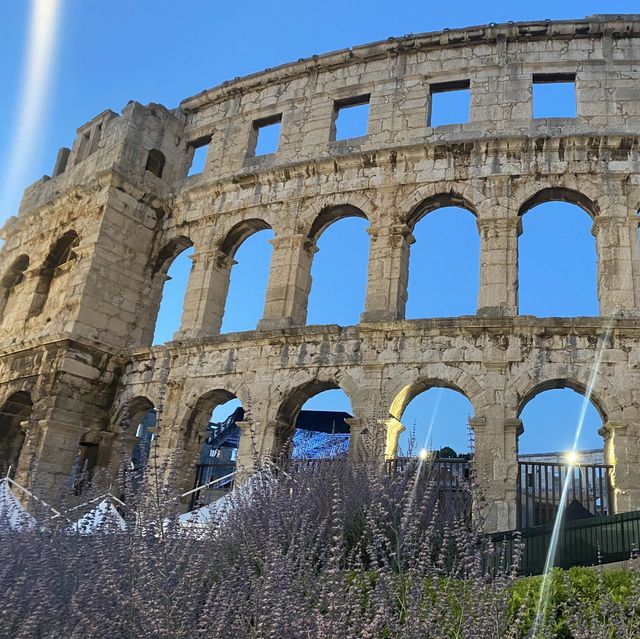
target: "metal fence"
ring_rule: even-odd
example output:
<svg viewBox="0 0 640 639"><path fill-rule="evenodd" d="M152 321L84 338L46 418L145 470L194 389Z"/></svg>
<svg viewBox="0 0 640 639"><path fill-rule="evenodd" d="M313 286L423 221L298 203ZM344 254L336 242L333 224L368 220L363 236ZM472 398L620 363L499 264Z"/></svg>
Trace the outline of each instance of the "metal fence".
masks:
<svg viewBox="0 0 640 639"><path fill-rule="evenodd" d="M573 465L558 463L536 462L519 462L518 467L518 528L526 528L544 524L555 519L560 503L564 482L568 481L566 505L576 502L592 515L601 516L612 514L611 485L610 475L612 467L607 465L593 465L585 464Z"/></svg>
<svg viewBox="0 0 640 639"><path fill-rule="evenodd" d="M459 458L438 458L421 462L417 457L396 457L386 460L386 468L388 474L396 474L405 470L410 466L417 466L422 463L428 470L432 477L446 484L450 485L470 482L470 460Z"/></svg>
<svg viewBox="0 0 640 639"><path fill-rule="evenodd" d="M227 462L217 462L202 464L196 464L196 468L195 479L193 489L204 486L216 479L225 477L227 475L234 472L236 468L236 463L232 461ZM213 498L215 494L221 491L226 492L231 489L233 483L230 479L229 483L223 485L197 490L191 494L189 510L209 503Z"/></svg>
<svg viewBox="0 0 640 639"><path fill-rule="evenodd" d="M553 565L562 568L603 564L626 560L636 554L640 548L640 511L563 522L560 528L556 554ZM525 575L542 574L544 568L553 530L553 521L544 525L526 529L492 534L490 538L497 547L497 554L507 565L511 565L516 554L517 546L521 543L522 560L520 572Z"/></svg>

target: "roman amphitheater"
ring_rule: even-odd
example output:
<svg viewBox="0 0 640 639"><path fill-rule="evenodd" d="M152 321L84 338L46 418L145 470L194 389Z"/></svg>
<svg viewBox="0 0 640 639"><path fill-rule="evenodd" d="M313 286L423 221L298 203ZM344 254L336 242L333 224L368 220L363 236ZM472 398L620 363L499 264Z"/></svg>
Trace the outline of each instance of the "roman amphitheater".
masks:
<svg viewBox="0 0 640 639"><path fill-rule="evenodd" d="M130 102L119 115L107 110L81 127L70 149L61 149L52 172L25 190L19 213L4 225L1 259L0 399L2 403L0 453L17 478L48 495L67 480L81 450L90 448L96 468L114 468L136 443L135 427L150 408L158 409L157 443L164 455L180 450L178 473L187 486L214 406L237 396L246 408L238 454L240 472L249 473L256 458L279 454L305 401L325 389L342 388L352 404L350 456L393 456L405 407L418 393L435 386L455 389L471 400L475 443L473 474L481 486L489 530L505 530L517 527L517 444L522 406L543 390L567 387L584 393L593 380L592 399L602 417L606 460L612 467L612 509L616 512L640 510L640 255L637 242L640 200L640 16L597 15L574 21L495 24L396 38L313 57L228 82L182 101L176 109ZM574 203L592 218L598 261L599 317L541 318L518 314L518 241L523 216L536 205L556 200ZM480 280L475 316L405 320L409 256L415 223L434 210L454 204L474 214L480 238ZM349 215L367 219L370 242L365 309L357 326L306 325L311 266L319 237L333 223ZM263 317L254 331L219 334L235 252L248 237L263 228L274 231L273 249ZM150 346L168 268L179 253L192 245L195 251L179 330L168 344ZM533 118L533 85L554 82L575 84L576 117ZM432 96L463 89L470 93L469 122L431 127ZM368 105L367 135L336 140L336 119L342 108ZM276 153L255 153L261 129L279 122L280 136ZM206 146L206 165L200 174L188 175L194 153Z"/></svg>

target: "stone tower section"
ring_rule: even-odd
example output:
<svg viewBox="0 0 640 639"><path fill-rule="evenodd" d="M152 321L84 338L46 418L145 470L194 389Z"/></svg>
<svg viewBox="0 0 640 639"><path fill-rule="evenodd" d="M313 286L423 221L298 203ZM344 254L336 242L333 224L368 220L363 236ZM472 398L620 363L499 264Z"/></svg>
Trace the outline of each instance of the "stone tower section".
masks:
<svg viewBox="0 0 640 639"><path fill-rule="evenodd" d="M5 398L11 404L17 391L29 406L21 408L23 414L15 418L11 409L5 417L5 439L25 437L22 447L10 443L4 460L24 480L33 474L47 489L68 478L83 437L93 445L102 445L101 459L109 458L112 435L105 428L114 395L121 350L150 344L153 328L152 309L159 306L163 274L150 272L167 209L166 204L178 175L186 173L189 160L184 138L184 118L158 105L144 106L131 102L119 116L108 110L81 127L71 149L60 150L52 177L46 176L26 190L18 216L9 220L3 230L0 337L3 345L2 364Z"/></svg>
<svg viewBox="0 0 640 639"><path fill-rule="evenodd" d="M473 404L474 474L481 485L488 528L515 528L517 507L517 446L523 405L544 389L568 387L584 393L593 381L592 398L603 418L606 459L612 462L615 510L640 510L640 256L637 243L640 202L640 17L611 15L571 21L492 25L396 38L311 58L231 81L186 99L175 110L129 103L119 116L108 110L81 127L71 148L59 152L53 173L27 188L18 214L4 225L0 268L0 455L19 477L52 492L87 455L96 467L114 469L136 444L135 426L150 407L160 412L156 438L162 454L180 453L177 471L188 486L211 412L219 404L236 396L248 411L239 448L239 469L250 473L255 456L278 456L295 426L296 417L307 398L330 388L343 388L352 403L350 455L393 456L405 406L420 392L438 385L462 392ZM536 205L553 200L572 202L590 215L597 249L599 318L538 318L518 314L518 240L524 215ZM410 248L416 223L433 210L458 205L475 215L480 239L480 279L476 315L407 321L405 315ZM370 241L366 307L358 326L306 326L312 264L320 235L334 221L352 215L368 220ZM274 231L273 247L264 312L256 330L221 336L220 330L235 252L245 239L262 228ZM179 330L168 345L150 346L167 270L177 254L191 245L195 252ZM577 112L571 117L534 118L532 97L535 84L563 81L574 85ZM470 93L468 122L431 127L435 95L460 88ZM341 109L354 104L368 107L367 131L359 137L336 140L336 120ZM261 128L277 123L281 130L276 152L256 154ZM187 176L194 154L207 150L202 172ZM603 363L593 376L597 356Z"/></svg>

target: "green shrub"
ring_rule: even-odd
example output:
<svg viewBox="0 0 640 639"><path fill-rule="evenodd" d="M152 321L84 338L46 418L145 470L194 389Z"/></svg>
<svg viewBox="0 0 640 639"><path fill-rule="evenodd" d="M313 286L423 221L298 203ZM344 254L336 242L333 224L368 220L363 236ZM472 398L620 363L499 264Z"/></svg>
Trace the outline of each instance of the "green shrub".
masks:
<svg viewBox="0 0 640 639"><path fill-rule="evenodd" d="M604 628L613 623L613 616L618 621L621 615L630 623L640 623L640 612L638 608L638 575L634 572L626 570L600 570L592 568L575 567L568 570L554 569L551 574L548 595L545 635L561 639L573 637L571 620L587 615ZM520 578L512 584L509 608L512 619L517 621L524 634L532 627L536 616L542 582L542 576Z"/></svg>

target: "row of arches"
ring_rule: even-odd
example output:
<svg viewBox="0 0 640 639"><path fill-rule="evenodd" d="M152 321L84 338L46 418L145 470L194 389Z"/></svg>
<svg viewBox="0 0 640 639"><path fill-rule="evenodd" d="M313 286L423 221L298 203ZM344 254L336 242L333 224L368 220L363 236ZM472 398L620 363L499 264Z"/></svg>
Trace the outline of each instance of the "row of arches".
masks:
<svg viewBox="0 0 640 639"><path fill-rule="evenodd" d="M63 234L54 242L36 274L37 280L34 293L30 301L30 305L27 311L27 317L33 317L41 314L51 294L52 287L58 277L64 273L61 267L77 259L76 250L79 244L78 234L72 229ZM22 254L15 258L0 280L0 320L9 314L12 305L17 299L17 294L25 281L25 276L30 265L30 257L26 254Z"/></svg>
<svg viewBox="0 0 640 639"><path fill-rule="evenodd" d="M350 398L335 381L311 380L291 390L281 400L274 423L262 423L250 431L241 401L233 392L223 389L210 390L197 398L178 424L160 423L161 438L182 453L176 478L200 486L215 478L227 478L235 471L241 447L253 446L253 453L276 460L292 459L294 463L349 456L352 443L357 451L367 428L386 429L387 451L397 462L408 456L414 457L426 452L440 463L455 463L458 468L474 459L475 447L469 423L474 418L472 403L462 389L451 383L432 379L415 381L401 391L391 404L387 419L364 425L352 409ZM608 433L602 427L608 420L598 399L584 396L585 389L573 380L553 379L539 384L522 397L517 411L524 426L516 435L519 522L542 523L558 505L540 500L540 468L545 469L545 481L558 481L558 468L564 461L563 452L577 445L587 464L598 464L605 473L603 439ZM69 470L74 492L79 495L92 485L94 473L105 470L122 477L118 470L126 457L130 471L142 470L149 458L155 435L158 416L152 400L138 395L121 406L111 419L112 431L80 430L75 461ZM0 463L2 470L23 468L31 462L22 455L34 408L30 393L18 390L8 396L0 407ZM610 513L614 503L608 489L588 482L596 466L590 466L583 476L587 506L601 514ZM516 481L511 474L502 479L506 491ZM141 476L136 472L127 476L135 484ZM397 424L405 424L405 432L398 431ZM227 484L216 484L216 491ZM208 497L199 491L199 499Z"/></svg>
<svg viewBox="0 0 640 639"><path fill-rule="evenodd" d="M386 436L393 456L417 456L422 449L438 452L448 449L460 456L472 456L474 448L473 432L468 422L473 416L473 407L467 396L458 388L432 381L415 383L403 390L391 405ZM522 400L518 413L524 427L518 432L518 455L562 453L576 445L583 450L602 450L604 415L597 401L585 396L583 388L569 380L553 380L540 385ZM328 450L341 451L335 454L347 454L350 418L354 416L350 398L336 383L317 381L305 384L291 392L277 411L278 432L275 441L277 450L273 451L275 457L282 454L295 458L316 458L325 456ZM223 423L235 414L241 422L244 417L244 408L239 398L227 390L218 389L204 394L198 399L182 425L182 442L188 449L190 441L202 446L206 439L207 426ZM147 412L156 412L148 398L138 397L132 403L145 409L133 414L130 422L134 430L142 423ZM305 442L305 436L299 430L325 434L324 441L311 450ZM333 436L346 434L346 446L333 448L326 443ZM220 448L210 452L212 457L219 457L228 440L219 439ZM237 450L239 430L228 445ZM394 420L403 423L405 430L398 433L393 424ZM325 428L332 419L334 428ZM235 460L235 455L228 455L224 458ZM310 416L301 419L306 412Z"/></svg>
<svg viewBox="0 0 640 639"><path fill-rule="evenodd" d="M592 232L592 217L597 210L583 195L551 189L527 200L521 212L526 212L518 242L518 314L542 316L595 316L599 313L596 242ZM454 195L433 197L415 209L411 226L413 242L409 249L406 319L471 315L477 313L481 273L481 241L475 212L467 201ZM342 206L325 209L312 224L308 235L312 248L307 314L307 324L357 325L365 308L370 246L366 214L356 207ZM264 221L250 220L233 227L220 246L220 253L232 261L221 328L222 333L255 329L262 316L267 291L274 233ZM176 310L183 307L194 248L190 247L176 255L168 268L170 279L164 292L156 326L155 343L167 342L179 327L180 315Z"/></svg>

